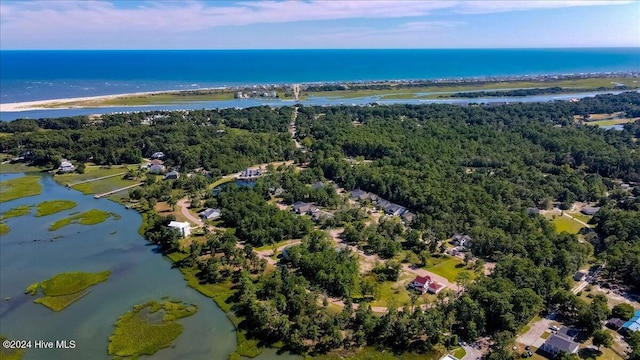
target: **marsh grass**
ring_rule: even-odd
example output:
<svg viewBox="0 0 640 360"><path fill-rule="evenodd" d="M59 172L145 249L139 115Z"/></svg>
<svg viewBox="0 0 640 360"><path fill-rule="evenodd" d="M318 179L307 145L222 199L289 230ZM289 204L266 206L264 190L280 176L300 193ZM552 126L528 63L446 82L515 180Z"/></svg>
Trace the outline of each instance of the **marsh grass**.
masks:
<svg viewBox="0 0 640 360"><path fill-rule="evenodd" d="M71 209L78 205L76 202L67 200L52 200L50 201L45 201L37 205L36 211L37 211L35 216L39 217L51 215L62 211Z"/></svg>
<svg viewBox="0 0 640 360"><path fill-rule="evenodd" d="M89 293L88 288L94 285L107 280L111 274L110 270L97 273L79 272L69 272L58 274L47 280L29 285L24 293L34 296L38 294L39 289L42 289L44 297L36 299L34 302L44 305L54 311L60 311L62 310Z"/></svg>
<svg viewBox="0 0 640 360"><path fill-rule="evenodd" d="M10 231L10 227L6 224L4 223L0 223L0 235L2 235L6 234Z"/></svg>
<svg viewBox="0 0 640 360"><path fill-rule="evenodd" d="M40 183L40 176L24 176L17 178L11 179L0 182L0 203L9 201L24 197L39 195L42 191L42 187Z"/></svg>
<svg viewBox="0 0 640 360"><path fill-rule="evenodd" d="M0 359L5 360L18 360L22 359L25 350L23 349L7 349L2 346L1 348L0 346ZM7 339L7 337L0 335L0 341L8 340Z"/></svg>
<svg viewBox="0 0 640 360"><path fill-rule="evenodd" d="M11 209L5 212L0 216L0 220L3 220L9 218L18 217L26 215L30 213L32 208L33 208L33 205L23 205Z"/></svg>
<svg viewBox="0 0 640 360"><path fill-rule="evenodd" d="M122 357L137 357L143 355L151 355L163 348L169 347L173 341L183 332L183 326L175 320L190 316L197 312L197 306L173 300L160 302L153 301L140 305L134 306L133 310L123 315L116 321L114 333L109 338L108 353L113 356Z"/></svg>
<svg viewBox="0 0 640 360"><path fill-rule="evenodd" d="M104 221L114 215L111 213L96 209L92 209L85 212L66 218L59 220L55 222L49 227L49 231L54 231L71 224L94 225L100 223Z"/></svg>

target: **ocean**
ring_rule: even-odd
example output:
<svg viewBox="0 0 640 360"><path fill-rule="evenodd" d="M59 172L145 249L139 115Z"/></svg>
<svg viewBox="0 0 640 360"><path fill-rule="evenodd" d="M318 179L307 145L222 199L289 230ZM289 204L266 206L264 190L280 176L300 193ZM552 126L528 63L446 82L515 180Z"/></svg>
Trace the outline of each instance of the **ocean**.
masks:
<svg viewBox="0 0 640 360"><path fill-rule="evenodd" d="M640 48L599 48L595 49L490 49L354 50L216 50L92 51L0 51L0 102L4 103L152 91L190 89L242 85L352 81L444 79L537 75L547 75L640 71Z"/></svg>

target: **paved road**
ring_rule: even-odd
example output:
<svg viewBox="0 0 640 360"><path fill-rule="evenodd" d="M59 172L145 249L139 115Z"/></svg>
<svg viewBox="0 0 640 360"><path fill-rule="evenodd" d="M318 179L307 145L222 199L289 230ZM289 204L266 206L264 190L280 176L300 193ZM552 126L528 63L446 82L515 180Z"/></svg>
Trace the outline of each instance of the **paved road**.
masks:
<svg viewBox="0 0 640 360"><path fill-rule="evenodd" d="M482 350L478 348L472 347L468 345L465 345L461 347L466 351L466 355L460 360L475 360L481 357L482 355Z"/></svg>
<svg viewBox="0 0 640 360"><path fill-rule="evenodd" d="M527 346L532 346L538 348L544 343L545 339L540 338L546 330L551 326L552 320L549 316L531 325L531 329L516 339L517 342L523 344Z"/></svg>

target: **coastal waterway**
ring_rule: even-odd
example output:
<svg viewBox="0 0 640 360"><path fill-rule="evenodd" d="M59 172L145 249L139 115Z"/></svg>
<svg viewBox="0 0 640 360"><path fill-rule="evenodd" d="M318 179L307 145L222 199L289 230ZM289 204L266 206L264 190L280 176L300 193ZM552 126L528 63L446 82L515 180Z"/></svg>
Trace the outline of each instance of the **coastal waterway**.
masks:
<svg viewBox="0 0 640 360"><path fill-rule="evenodd" d="M154 247L139 235L138 230L142 222L140 214L106 199L97 199L57 184L49 175L42 175L40 181L44 189L40 195L22 198L0 204L2 212L21 205L34 205L47 200L65 199L78 203L76 207L50 216L35 218L35 207L29 215L3 220L12 229L0 239L0 333L13 339L56 341L61 340L76 340L75 349L26 349L23 359L109 359L107 352L108 338L112 333L115 320L135 305L165 297L180 299L200 306L198 311L194 316L179 320L185 328L172 347L160 350L151 359L227 359L236 346L234 326L212 300L189 288L178 270L173 268L170 261L156 252ZM90 293L59 313L33 302L35 297L23 294L28 285L47 279L61 272L72 271L98 272L108 270L113 273L108 280L91 288ZM118 215L99 224L90 226L73 224L52 232L47 229L55 221L73 214L95 208ZM276 353L268 351L259 358L266 359L276 357ZM0 180L18 177L23 174L2 174Z"/></svg>
<svg viewBox="0 0 640 360"><path fill-rule="evenodd" d="M394 99L384 98L384 95L369 96L354 98L316 97L312 96L297 102L289 100L242 99L183 102L179 104L134 106L118 106L87 108L48 109L21 111L12 111L0 112L0 121L10 121L23 118L37 119L42 118L50 118L130 112L153 111L168 111L218 108L243 108L267 105L275 107L284 106L291 106L297 103L310 106L351 105L365 105L373 103L390 105L397 104L425 104L442 103L463 105L473 103L511 103L546 102L558 100L564 101L594 96L605 93L618 94L625 91L596 91L590 92L512 97L458 98L444 98L428 99L416 98Z"/></svg>

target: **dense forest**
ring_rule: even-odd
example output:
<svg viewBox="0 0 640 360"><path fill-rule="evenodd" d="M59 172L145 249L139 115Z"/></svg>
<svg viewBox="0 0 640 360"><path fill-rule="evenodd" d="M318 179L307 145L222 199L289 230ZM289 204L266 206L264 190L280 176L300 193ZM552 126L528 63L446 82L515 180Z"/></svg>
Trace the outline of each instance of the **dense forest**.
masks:
<svg viewBox="0 0 640 360"><path fill-rule="evenodd" d="M151 183L130 193L133 200L145 199L148 225L144 234L167 252L184 252L190 254L179 266L198 267L201 281L208 283L233 282L238 288L234 299L237 311L245 320L240 326L262 341L280 343L297 352L323 353L330 350L357 348L366 344L402 351L428 351L457 343L458 336L466 341L490 335L496 343L491 359L510 359L517 355L506 346L520 328L541 311L556 310L591 336L610 313L598 298L588 305L570 292L569 277L593 255L604 264L606 277L636 287L640 284L640 203L638 189L624 192L619 183L640 183L640 122L627 124L622 131L605 131L573 119L590 114L624 112L631 117L640 114L640 94L634 92L583 99L579 101L500 105L381 105L320 107L297 105L297 138L309 151L296 150L286 129L295 111L291 107L212 110L104 115L100 119L78 118L19 120L0 124L0 131L13 134L0 137L0 149L38 165L55 165L60 158L104 164L136 162L158 150L166 153L166 164L187 171L204 168L212 177L194 176L173 182ZM417 260L441 252L438 242L460 232L472 236L471 252L482 261L497 262L492 275L480 275L459 295L443 295L427 308L407 306L376 317L364 301L356 309L352 302L366 297L366 280L350 252L336 250L322 232L314 230L309 219L279 210L270 202L272 189L282 187L284 203L310 200L337 211L335 218L324 226L344 225L343 240L386 259L406 250ZM250 165L293 158L307 169L300 173L280 170L261 179L253 189L229 187L216 196L207 191L204 200L223 209L223 224L236 230L221 235L207 234L207 244L180 250L176 235L165 228L167 221L151 212L154 201L166 201L171 189L202 195L208 183ZM418 215L408 229L393 219L365 226L361 212L341 209L343 202L332 187L311 188L308 183L331 180L346 190L364 189L410 209ZM575 234L558 233L544 217L527 213L528 207L569 209L577 201L602 207L592 220L595 231L580 242ZM293 238L302 238L302 243L290 249L287 264L265 275L251 247ZM344 309L337 313L318 300L326 296L335 296L345 302ZM397 278L397 265L374 269L379 278ZM637 357L640 342L630 339ZM202 254L219 254L201 262ZM249 244L242 251L237 244Z"/></svg>

